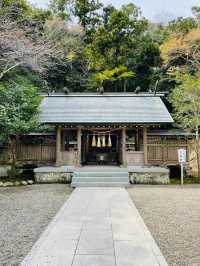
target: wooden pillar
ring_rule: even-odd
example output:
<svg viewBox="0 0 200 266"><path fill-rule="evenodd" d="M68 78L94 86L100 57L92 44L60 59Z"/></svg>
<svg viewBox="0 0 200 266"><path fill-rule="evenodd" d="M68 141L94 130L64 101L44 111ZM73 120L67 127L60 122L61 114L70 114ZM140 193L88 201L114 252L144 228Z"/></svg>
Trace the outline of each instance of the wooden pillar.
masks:
<svg viewBox="0 0 200 266"><path fill-rule="evenodd" d="M126 129L124 126L122 129L122 165L125 167L127 167L127 163L126 148Z"/></svg>
<svg viewBox="0 0 200 266"><path fill-rule="evenodd" d="M56 165L60 165L62 160L61 147L61 126L57 126L59 127L56 127Z"/></svg>
<svg viewBox="0 0 200 266"><path fill-rule="evenodd" d="M81 139L82 131L81 133L81 128L78 128L77 131L77 162L76 166L79 167L81 166L81 149L82 145L81 141L82 143Z"/></svg>
<svg viewBox="0 0 200 266"><path fill-rule="evenodd" d="M148 151L147 147L148 149L147 144L147 127L144 127L143 130L143 143L144 157L144 165L147 165L148 163Z"/></svg>

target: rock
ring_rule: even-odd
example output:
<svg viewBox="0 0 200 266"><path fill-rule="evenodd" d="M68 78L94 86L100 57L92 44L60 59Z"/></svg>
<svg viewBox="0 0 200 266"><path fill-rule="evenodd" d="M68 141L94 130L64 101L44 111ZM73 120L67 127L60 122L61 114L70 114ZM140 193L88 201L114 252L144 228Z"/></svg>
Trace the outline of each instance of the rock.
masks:
<svg viewBox="0 0 200 266"><path fill-rule="evenodd" d="M22 181L21 183L22 185L26 185L29 184L25 181Z"/></svg>
<svg viewBox="0 0 200 266"><path fill-rule="evenodd" d="M3 184L4 187L13 186L13 183L11 182L4 182L4 186Z"/></svg>
<svg viewBox="0 0 200 266"><path fill-rule="evenodd" d="M3 182L0 182L0 187L1 187L5 184Z"/></svg>
<svg viewBox="0 0 200 266"><path fill-rule="evenodd" d="M20 182L19 181L15 181L14 184L16 186L20 186Z"/></svg>
<svg viewBox="0 0 200 266"><path fill-rule="evenodd" d="M30 185L34 184L34 181L33 180L29 180L26 182Z"/></svg>

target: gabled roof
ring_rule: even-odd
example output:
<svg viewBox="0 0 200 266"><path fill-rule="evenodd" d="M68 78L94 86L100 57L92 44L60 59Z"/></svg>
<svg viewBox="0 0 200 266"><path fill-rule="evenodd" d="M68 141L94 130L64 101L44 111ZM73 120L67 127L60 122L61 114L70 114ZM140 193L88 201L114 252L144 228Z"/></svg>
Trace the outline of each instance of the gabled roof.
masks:
<svg viewBox="0 0 200 266"><path fill-rule="evenodd" d="M148 123L169 123L174 122L172 118L160 97L150 94L146 95L142 94L81 94L56 95L45 96L41 105L41 123L69 123L73 124L80 123Z"/></svg>

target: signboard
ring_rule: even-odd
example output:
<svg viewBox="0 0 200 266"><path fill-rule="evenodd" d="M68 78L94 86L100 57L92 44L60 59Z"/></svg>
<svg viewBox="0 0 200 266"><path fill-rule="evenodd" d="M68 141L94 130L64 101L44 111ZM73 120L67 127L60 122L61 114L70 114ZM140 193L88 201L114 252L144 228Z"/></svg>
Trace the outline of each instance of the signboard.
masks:
<svg viewBox="0 0 200 266"><path fill-rule="evenodd" d="M186 163L186 158L187 158L186 154L186 150L184 149L178 149L178 159L181 166L181 185L183 185L184 177L184 163Z"/></svg>
<svg viewBox="0 0 200 266"><path fill-rule="evenodd" d="M186 150L184 149L178 149L178 157L179 163L186 163Z"/></svg>

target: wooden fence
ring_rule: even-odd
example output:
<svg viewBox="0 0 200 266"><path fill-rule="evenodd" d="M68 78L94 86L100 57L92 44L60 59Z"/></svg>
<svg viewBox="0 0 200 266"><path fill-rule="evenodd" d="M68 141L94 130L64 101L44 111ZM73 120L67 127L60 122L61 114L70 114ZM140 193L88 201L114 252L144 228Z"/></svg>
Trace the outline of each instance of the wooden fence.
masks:
<svg viewBox="0 0 200 266"><path fill-rule="evenodd" d="M51 162L55 161L56 149L55 145L45 144L29 144L23 145L25 144L20 144L18 145L17 146L17 160L20 161L27 162L25 161L38 162Z"/></svg>
<svg viewBox="0 0 200 266"><path fill-rule="evenodd" d="M187 150L188 150L188 143L187 139L183 137L169 136L158 136L152 135L154 136L148 136L148 163L154 165L158 165L177 164L178 162L178 155L177 151L179 148L183 148Z"/></svg>
<svg viewBox="0 0 200 266"><path fill-rule="evenodd" d="M186 138L182 137L170 136L162 136L148 135L148 163L153 165L157 165L178 164L178 159L177 148L183 148L189 151L189 142ZM43 137L43 141L40 143L26 143L22 140L17 146L17 161L25 163L42 163L55 162L56 158L56 143L54 137ZM3 157L0 153L0 161L3 161Z"/></svg>

